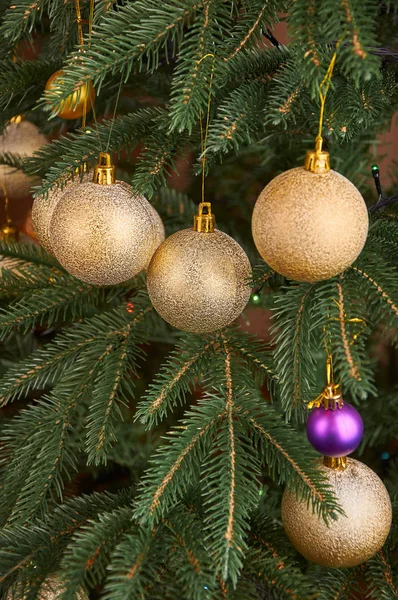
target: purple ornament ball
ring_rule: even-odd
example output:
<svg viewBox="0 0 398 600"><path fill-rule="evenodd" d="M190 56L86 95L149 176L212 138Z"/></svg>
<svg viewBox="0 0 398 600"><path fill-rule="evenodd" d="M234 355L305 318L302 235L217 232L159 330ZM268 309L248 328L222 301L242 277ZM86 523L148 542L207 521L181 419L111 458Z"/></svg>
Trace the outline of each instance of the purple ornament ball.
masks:
<svg viewBox="0 0 398 600"><path fill-rule="evenodd" d="M322 405L318 408L313 409L308 418L306 426L307 436L310 443L317 451L326 456L335 457L340 457L345 456L353 452L360 444L363 434L363 422L359 413L352 405L344 403L341 408L331 409L325 409Z"/></svg>

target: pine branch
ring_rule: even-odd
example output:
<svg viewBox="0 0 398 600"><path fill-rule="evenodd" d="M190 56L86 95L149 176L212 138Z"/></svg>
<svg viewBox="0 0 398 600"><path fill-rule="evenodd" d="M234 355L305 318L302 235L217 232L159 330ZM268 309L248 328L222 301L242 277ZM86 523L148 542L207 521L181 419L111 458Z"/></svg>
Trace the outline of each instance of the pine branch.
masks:
<svg viewBox="0 0 398 600"><path fill-rule="evenodd" d="M216 118L212 121L209 131L207 150L209 154L217 154L226 153L232 150L237 151L241 146L248 145L256 138L265 131L265 123L261 123L259 116L263 112L266 95L266 89L264 81L249 81L241 85L236 89L219 105Z"/></svg>
<svg viewBox="0 0 398 600"><path fill-rule="evenodd" d="M7 453L11 453L12 459L8 460L0 495L3 499L3 520L22 523L31 519L36 514L44 514L48 508L48 502L55 498L62 498L63 480L70 477L72 472L77 470L76 457L79 449L74 438L72 424L78 405L90 391L99 364L94 362L94 366L89 373L81 367L68 372L68 382L59 384L50 397L43 398L36 404L23 411L13 426L5 429L2 442L6 444ZM19 464L24 467L18 469Z"/></svg>
<svg viewBox="0 0 398 600"><path fill-rule="evenodd" d="M166 231L170 234L183 228L190 226L197 211L197 205L185 194L180 193L175 190L164 187L160 187L151 200L153 205L159 213L165 225Z"/></svg>
<svg viewBox="0 0 398 600"><path fill-rule="evenodd" d="M16 0L5 13L3 22L0 28L0 36L8 40L10 47L17 44L20 39L32 30L37 20L42 16L44 12L50 4L50 0Z"/></svg>
<svg viewBox="0 0 398 600"><path fill-rule="evenodd" d="M191 510L180 504L163 522L165 528L170 531L173 545L173 552L169 555L173 557L169 564L169 570L174 578L175 575L181 592L186 599L199 600L203 595L203 590L209 590L208 596L212 597L210 590L214 575L212 571L207 550L203 538L203 524ZM181 564L187 565L182 569Z"/></svg>
<svg viewBox="0 0 398 600"><path fill-rule="evenodd" d="M57 269L62 269L56 259L43 250L40 246L33 244L26 244L10 242L5 242L0 239L0 256L7 257L23 261L23 262L37 264L49 267L57 266Z"/></svg>
<svg viewBox="0 0 398 600"><path fill-rule="evenodd" d="M343 394L349 393L354 397L363 398L370 394L375 396L376 390L366 342L371 330L367 324L368 316L357 284L348 272L328 282L323 283L317 286L316 297L314 309L314 320L319 322L318 337L323 339L324 346L333 358L333 363L337 378L341 379Z"/></svg>
<svg viewBox="0 0 398 600"><path fill-rule="evenodd" d="M326 521L330 518L334 519L341 510L326 480L314 463L317 456L310 448L304 450L303 444L289 428L288 424L282 424L281 418L271 406L263 407L263 415L245 416L255 440L259 447L261 459L267 466L272 477L277 479L279 483L284 483L291 489L305 502L311 502L314 508Z"/></svg>
<svg viewBox="0 0 398 600"><path fill-rule="evenodd" d="M69 318L76 319L86 314L88 309L103 302L104 296L104 290L81 282L70 277L68 286L62 285L52 285L34 292L29 291L5 309L0 309L0 336L3 340L14 328L22 329L25 333L35 326L45 324L49 326L61 318L65 321Z"/></svg>
<svg viewBox="0 0 398 600"><path fill-rule="evenodd" d="M0 164L9 166L13 169L25 171L24 158L17 154L7 152L0 155Z"/></svg>
<svg viewBox="0 0 398 600"><path fill-rule="evenodd" d="M169 412L179 404L182 405L187 394L191 392L196 386L198 377L207 371L209 364L209 359L213 352L214 340L199 337L194 335L185 334L155 379L150 385L145 398L138 403L136 418L151 428L155 426L166 417Z"/></svg>
<svg viewBox="0 0 398 600"><path fill-rule="evenodd" d="M135 332L134 342L131 338L132 322L125 327L120 336L120 341L118 347L112 347L109 352L102 359L102 368L94 387L93 398L88 416L87 429L86 449L88 458L88 464L93 463L97 465L101 463L106 464L109 451L116 438L116 425L122 418L119 402L125 405L132 396L132 384L125 381L136 375L137 360L142 357L142 353L137 346L137 342L145 340ZM128 390L123 390L124 386Z"/></svg>
<svg viewBox="0 0 398 600"><path fill-rule="evenodd" d="M380 549L378 553L367 562L367 580L369 588L369 597L373 600L393 600L398 597L398 580L396 572L393 568L384 549Z"/></svg>
<svg viewBox="0 0 398 600"><path fill-rule="evenodd" d="M147 472L143 480L135 512L136 517L142 522L157 523L177 502L176 489L181 495L198 476L199 465L210 448L212 435L221 419L225 414L225 410L219 397L207 394L205 398L189 411L183 421L183 428L179 427L172 431L166 438L168 444L160 447L153 459L153 465Z"/></svg>
<svg viewBox="0 0 398 600"><path fill-rule="evenodd" d="M66 549L61 568L65 573L68 584L67 590L63 596L64 600L73 600L75 593L83 586L99 585L105 576L110 560L110 556L123 535L129 532L134 526L131 519L131 509L128 505L109 512L99 514L97 518L89 521L78 530L70 541Z"/></svg>
<svg viewBox="0 0 398 600"><path fill-rule="evenodd" d="M236 24L232 30L230 36L229 45L231 49L227 54L223 61L227 62L233 60L244 50L256 50L262 38L262 31L270 23L275 23L277 20L277 12L281 13L285 11L287 6L275 1L265 3L261 0L251 0L250 2L244 3L238 16Z"/></svg>
<svg viewBox="0 0 398 600"><path fill-rule="evenodd" d="M282 527L267 515L267 510L263 507L256 514L251 526L250 542L251 542L245 563L244 570L245 577L256 581L257 587L261 586L276 597L287 598L294 600L307 600L315 597L312 593L314 589L309 579L300 569L290 555L290 549L286 551L285 535Z"/></svg>
<svg viewBox="0 0 398 600"><path fill-rule="evenodd" d="M381 256L367 255L359 258L355 265L350 269L356 281L367 301L367 311L373 324L382 324L393 343L396 343L398 332L395 328L397 324L398 310L398 291L396 287L396 269L392 268L383 260Z"/></svg>
<svg viewBox="0 0 398 600"><path fill-rule="evenodd" d="M112 560L110 566L110 574L106 586L106 592L110 597L143 598L147 597L146 590L152 586L159 576L159 571L164 561L164 557L163 553L160 554L159 549L156 544L157 540L157 529L152 530L137 528L135 532L124 537L115 550L112 556Z"/></svg>
<svg viewBox="0 0 398 600"><path fill-rule="evenodd" d="M179 57L173 80L171 95L170 124L170 131L176 130L182 132L186 130L191 133L194 125L198 123L200 114L206 112L213 74L216 63L215 51L222 41L223 33L220 23L228 23L229 12L223 0L203 0L203 10L195 15L189 34L183 37L179 52Z"/></svg>
<svg viewBox="0 0 398 600"><path fill-rule="evenodd" d="M126 490L118 494L102 493L93 493L88 496L82 496L68 500L65 504L55 507L54 512L43 519L28 524L18 525L13 525L3 529L0 535L0 559L3 571L0 580L0 584L6 581L18 581L16 587L20 593L27 586L33 586L37 590L49 571L53 571L54 561L64 549L71 536L99 513L109 512L126 507L131 503L131 490Z"/></svg>
<svg viewBox="0 0 398 600"><path fill-rule="evenodd" d="M82 55L76 52L71 55L64 69L65 75L60 89L46 94L47 99L54 107L73 92L82 83L92 81L98 93L102 83L107 76L120 72L122 77L126 81L134 67L140 70L152 71L158 68L160 54L166 50L169 43L173 46L173 55L179 49L185 24L193 18L198 10L203 9L203 2L199 0L182 1L178 0L169 0L160 7L155 0L140 0L132 4L126 4L114 12L109 12L96 28L91 38L90 53ZM148 12L151 17L148 21Z"/></svg>
<svg viewBox="0 0 398 600"><path fill-rule="evenodd" d="M134 188L151 197L156 189L161 186L165 186L169 175L173 171L177 172L176 167L176 162L180 154L186 153L188 140L185 136L182 136L175 133L169 134L164 131L160 132L157 128L155 132L147 136L139 162L132 180L132 184Z"/></svg>
<svg viewBox="0 0 398 600"><path fill-rule="evenodd" d="M0 61L0 110L5 110L12 104L14 112L22 102L25 110L28 102L31 109L42 93L43 88L49 77L60 68L61 64L59 59L52 58L43 60L27 61L18 60L17 62L10 61ZM4 22L3 27L7 24Z"/></svg>
<svg viewBox="0 0 398 600"><path fill-rule="evenodd" d="M294 414L296 418L303 419L306 413L306 404L316 396L314 376L315 368L314 350L316 346L313 341L312 330L313 321L312 319L314 284L300 284L291 287L275 301L275 324L273 329L276 348L274 356L276 371L279 378L280 391L282 406L288 418Z"/></svg>
<svg viewBox="0 0 398 600"><path fill-rule="evenodd" d="M224 332L230 346L234 349L234 353L237 354L245 360L250 368L253 368L273 382L277 382L278 380L270 350L269 348L265 347L264 342L260 340L256 337L238 329L229 328Z"/></svg>
<svg viewBox="0 0 398 600"><path fill-rule="evenodd" d="M252 447L245 440L245 430L237 419L236 404L242 392L235 387L231 353L226 338L222 336L224 367L224 381L220 390L224 396L225 406L225 416L218 428L212 451L205 463L202 479L203 493L206 499L204 505L206 512L205 520L206 542L216 567L216 571L224 581L231 580L233 586L236 585L239 573L243 565L243 556L247 546L246 540L249 523L249 514L258 502L258 491L257 478L260 472L259 466Z"/></svg>
<svg viewBox="0 0 398 600"><path fill-rule="evenodd" d="M78 167L83 167L85 163L96 162L99 150L107 148L111 152L119 152L123 150L132 150L135 146L151 129L157 117L164 115L164 110L156 108L140 109L134 113L118 117L112 121L105 121L95 127L67 134L57 140L53 141L40 149L33 158L26 159L24 165L28 174L47 173L41 187L36 190L36 196L47 194L54 184L62 186L66 183L67 179L74 176Z"/></svg>
<svg viewBox="0 0 398 600"><path fill-rule="evenodd" d="M317 587L319 600L361 600L363 597L362 591L359 585L359 581L362 576L361 567L352 569L323 569L323 575L321 579L317 573L315 584Z"/></svg>
<svg viewBox="0 0 398 600"><path fill-rule="evenodd" d="M0 493L6 496L9 502L3 504L5 511L12 510L11 519L20 521L32 518L33 514L47 510L49 500L62 496L63 481L76 467L76 459L81 451L81 440L75 436L76 419L79 419L79 408L86 400L90 400L101 369L102 363L112 350L116 339L110 340L105 337L85 354L78 363L74 363L54 389L50 397L41 399L36 405L32 405L18 417L17 421L5 431L3 438L7 452L4 460L7 464L4 483ZM97 323L116 326L114 316L104 314L88 323L93 329ZM136 311L131 321L131 327L142 322L149 309L148 307ZM127 331L119 331L112 333L124 337ZM125 311L124 323L130 319ZM110 424L105 421L108 433ZM89 439L95 436L89 433ZM11 461L6 457L11 454ZM99 381L103 380L102 372ZM123 318L121 313L118 321ZM139 297L135 302L139 304ZM24 468L17 468L22 464Z"/></svg>
<svg viewBox="0 0 398 600"><path fill-rule="evenodd" d="M363 3L358 0L333 1L322 5L313 1L298 0L289 11L289 20L290 30L294 40L302 44L301 57L301 73L304 69L304 78L308 81L312 79L315 88L316 80L321 81L329 63L324 57L318 45L324 41L341 40L338 52L338 62L342 70L355 78L356 83L375 77L379 77L380 62L378 58L370 53L370 48L377 45L375 30L375 17L377 13L377 0L367 0Z"/></svg>
<svg viewBox="0 0 398 600"><path fill-rule="evenodd" d="M83 352L89 351L91 347L104 348L110 343L117 343L118 338L124 335L127 321L127 313L125 304L113 310L86 320L83 324L75 324L73 328L64 332L55 339L52 344L36 351L35 354L18 363L7 372L1 381L0 389L3 405L7 402L28 394L31 389L40 389L53 384L62 378L65 371L73 366ZM147 309L146 302L137 306L137 317Z"/></svg>

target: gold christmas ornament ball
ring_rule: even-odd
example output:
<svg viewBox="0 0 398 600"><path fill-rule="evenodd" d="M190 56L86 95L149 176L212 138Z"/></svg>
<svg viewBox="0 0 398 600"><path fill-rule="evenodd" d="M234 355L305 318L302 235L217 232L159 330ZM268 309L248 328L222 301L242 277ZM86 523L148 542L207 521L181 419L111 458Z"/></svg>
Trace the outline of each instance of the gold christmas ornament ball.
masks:
<svg viewBox="0 0 398 600"><path fill-rule="evenodd" d="M338 568L352 567L367 561L382 547L388 535L392 520L392 510L390 498L384 485L376 473L364 464L351 458L347 458L347 467L341 470L328 467L321 463L319 468L326 476L345 515L339 515L337 521L330 521L329 526L312 509L312 505L299 500L293 493L286 489L282 501L282 519L285 530L294 547L307 559L319 565Z"/></svg>
<svg viewBox="0 0 398 600"><path fill-rule="evenodd" d="M255 244L260 255L275 271L292 280L310 282L325 280L342 272L353 263L360 253L366 241L368 230L368 217L366 205L359 191L347 178L332 170L318 174L299 167L284 172L271 181L261 193L255 205L252 218L252 231Z"/></svg>
<svg viewBox="0 0 398 600"><path fill-rule="evenodd" d="M58 203L65 193L66 191L78 186L82 183L92 180L92 174L85 174L82 180L80 180L80 176L76 174L74 179L69 181L64 188L55 187L49 192L47 196L39 196L34 200L32 208L32 225L37 238L40 244L48 253L53 254L51 246L49 229L54 210Z"/></svg>
<svg viewBox="0 0 398 600"><path fill-rule="evenodd" d="M38 600L59 600L67 589L65 584L60 577L56 575L52 575L45 580L41 586L38 595ZM5 600L25 600L26 596L27 595L21 596L21 592L17 587L15 591L10 590ZM76 593L76 600L88 600L88 596L84 590L80 588Z"/></svg>
<svg viewBox="0 0 398 600"><path fill-rule="evenodd" d="M21 157L28 157L48 142L47 138L40 132L36 125L25 120L20 121L18 120L12 122L4 129L3 133L0 137L0 151L2 154L9 153L15 154ZM21 199L27 196L31 193L31 187L38 184L39 178L35 177L31 177L19 170L6 165L0 165L0 188L4 187L9 198L13 200Z"/></svg>
<svg viewBox="0 0 398 600"><path fill-rule="evenodd" d="M146 268L156 248L156 239L160 243L158 226L155 222L152 208L148 201L129 186L116 181L108 185L91 182L85 182L66 190L55 208L50 222L49 237L53 253L65 269L80 280L96 285L104 285L117 284L127 280Z"/></svg>
<svg viewBox="0 0 398 600"><path fill-rule="evenodd" d="M86 114L92 109L96 95L91 81L89 84L82 85L80 89L61 102L59 110L56 115L63 119L68 120L81 118L86 110ZM51 75L46 84L45 90L55 91L60 88L60 84L62 84L63 71L60 70Z"/></svg>
<svg viewBox="0 0 398 600"><path fill-rule="evenodd" d="M238 243L225 233L217 230L207 233L198 232L193 229L186 229L174 233L161 244L153 256L147 271L147 285L150 298L154 307L164 320L181 330L198 333L210 332L228 325L238 317L245 307L249 299L251 290L247 282L251 273L250 263L245 253Z"/></svg>

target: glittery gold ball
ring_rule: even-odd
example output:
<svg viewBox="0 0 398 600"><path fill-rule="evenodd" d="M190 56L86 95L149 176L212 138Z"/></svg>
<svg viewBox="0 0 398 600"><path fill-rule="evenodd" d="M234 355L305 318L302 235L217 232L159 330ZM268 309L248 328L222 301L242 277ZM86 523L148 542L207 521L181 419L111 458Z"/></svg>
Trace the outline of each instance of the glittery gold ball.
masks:
<svg viewBox="0 0 398 600"><path fill-rule="evenodd" d="M312 282L327 279L343 271L353 263L360 253L365 243L368 230L368 216L365 202L356 187L346 178L333 170L323 174L306 171L303 166L286 171L271 181L261 193L254 208L252 220L252 231L255 244L261 256L275 271L293 280Z"/></svg>
<svg viewBox="0 0 398 600"><path fill-rule="evenodd" d="M24 120L19 123L11 123L4 129L3 133L0 137L0 150L1 154L10 153L25 157L32 156L35 151L48 142L46 138L33 123ZM10 199L22 199L30 194L31 187L39 183L39 178L28 176L20 170L6 165L0 165L0 187L4 186Z"/></svg>
<svg viewBox="0 0 398 600"><path fill-rule="evenodd" d="M58 203L65 193L66 191L71 189L75 186L79 186L82 183L92 180L92 174L85 174L81 182L80 176L75 176L74 180L70 180L62 190L60 187L54 187L52 191L49 192L47 196L39 196L34 200L32 208L32 216L31 214L33 228L40 244L45 250L51 254L53 254L50 242L49 233L49 229L54 210Z"/></svg>
<svg viewBox="0 0 398 600"><path fill-rule="evenodd" d="M54 575L47 578L41 586L38 595L38 600L59 600L64 592L66 591L66 584L57 576ZM24 600L26 596L25 594L22 598L20 592L17 588L14 592L10 591L7 596L6 600ZM79 589L76 594L76 600L88 600L88 596L83 589Z"/></svg>
<svg viewBox="0 0 398 600"><path fill-rule="evenodd" d="M239 316L249 300L251 290L247 282L251 272L250 262L240 245L228 235L218 230L210 233L200 233L190 228L175 233L165 240L155 253L148 268L147 277L148 292L153 305L162 318L172 325L182 330L199 333L210 332L228 325Z"/></svg>
<svg viewBox="0 0 398 600"><path fill-rule="evenodd" d="M323 566L341 568L356 566L364 562L374 555L383 545L388 535L391 526L392 516L391 502L387 490L378 476L369 467L358 461L348 457L346 470L337 470L327 467L321 463L319 469L326 475L340 505L345 513L327 526L321 517L312 511L312 506L297 499L295 495L286 489L282 501L282 519L285 530L295 548L310 561Z"/></svg>
<svg viewBox="0 0 398 600"><path fill-rule="evenodd" d="M96 94L91 82L88 84L84 84L78 92L75 92L69 96L65 100L61 102L59 111L57 113L58 117L68 120L77 119L82 117L85 109L87 114L92 109ZM62 82L63 70L58 70L48 80L45 87L46 90L57 90ZM78 93L80 94L78 100Z"/></svg>
<svg viewBox="0 0 398 600"><path fill-rule="evenodd" d="M86 182L67 190L55 207L50 224L50 244L56 257L64 268L78 279L96 285L118 284L129 279L147 267L156 248L157 240L160 244L159 225L155 224L153 209L147 200L125 184L102 185L92 182Z"/></svg>

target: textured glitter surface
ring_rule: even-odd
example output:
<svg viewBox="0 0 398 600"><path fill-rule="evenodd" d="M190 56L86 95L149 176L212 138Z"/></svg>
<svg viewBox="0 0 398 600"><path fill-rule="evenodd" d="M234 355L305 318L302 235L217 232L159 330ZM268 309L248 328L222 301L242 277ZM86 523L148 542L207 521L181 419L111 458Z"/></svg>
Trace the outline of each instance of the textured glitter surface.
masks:
<svg viewBox="0 0 398 600"><path fill-rule="evenodd" d="M5 129L3 133L0 137L0 150L1 154L10 153L25 157L30 156L42 146L48 143L47 139L34 124L24 120L20 123L10 123ZM26 175L21 170L15 169L6 165L0 165L0 184L5 186L8 195L10 199L20 199L29 195L32 187L40 182L39 178Z"/></svg>
<svg viewBox="0 0 398 600"><path fill-rule="evenodd" d="M251 290L247 283L251 273L250 263L245 253L238 243L225 233L216 230L212 233L200 233L190 229L185 229L170 236L156 251L149 266L147 276L147 286L152 303L159 314L169 323L182 330L199 333L210 332L227 325L239 316L249 300Z"/></svg>
<svg viewBox="0 0 398 600"><path fill-rule="evenodd" d="M73 275L86 282L98 285L116 284L129 279L148 266L158 240L160 244L159 225L155 222L153 208L143 196L134 192L132 188L126 184L99 185L90 181L66 191L55 208L50 225L50 234L51 246L55 255L64 268Z"/></svg>
<svg viewBox="0 0 398 600"><path fill-rule="evenodd" d="M153 245L153 250L150 255L151 259L156 250L165 239L165 230L163 222L159 214L153 206L148 202L148 204L152 213L154 223L155 227L155 234L153 240L154 244ZM117 182L127 190L131 191L131 187L128 183L121 181Z"/></svg>
<svg viewBox="0 0 398 600"><path fill-rule="evenodd" d="M62 190L60 187L54 187L52 191L49 192L47 196L39 196L34 200L32 208L32 222L35 233L42 247L51 254L53 254L49 236L49 229L52 216L56 206L67 190L86 182L92 180L92 172L84 175L81 183L80 178L77 174L74 179L67 183Z"/></svg>
<svg viewBox="0 0 398 600"><path fill-rule="evenodd" d="M332 170L324 174L316 174L306 171L302 166L285 172L275 178L264 188L255 205L252 220L252 232L257 249L264 260L274 269L286 277L294 280L311 282L329 278L341 272L353 263L363 248L368 233L368 218L366 205L360 193L352 183L340 174Z"/></svg>
<svg viewBox="0 0 398 600"><path fill-rule="evenodd" d="M383 545L391 528L392 514L391 502L386 489L379 477L370 468L358 461L348 458L346 469L341 471L328 468L321 463L319 469L326 474L338 500L346 515L339 516L337 521L332 521L329 527L312 510L311 502L308 508L305 503L298 501L294 494L285 489L282 501L282 520L287 534L295 548L309 560L319 565L342 568L358 565L372 557Z"/></svg>
<svg viewBox="0 0 398 600"><path fill-rule="evenodd" d="M66 589L66 587L60 579L56 576L48 577L42 585L38 594L38 600L59 600ZM23 600L27 596L21 597L19 590L18 589L14 592L10 591L8 594L6 600ZM88 600L88 597L82 588L76 592L76 600Z"/></svg>

